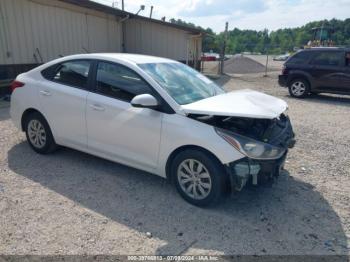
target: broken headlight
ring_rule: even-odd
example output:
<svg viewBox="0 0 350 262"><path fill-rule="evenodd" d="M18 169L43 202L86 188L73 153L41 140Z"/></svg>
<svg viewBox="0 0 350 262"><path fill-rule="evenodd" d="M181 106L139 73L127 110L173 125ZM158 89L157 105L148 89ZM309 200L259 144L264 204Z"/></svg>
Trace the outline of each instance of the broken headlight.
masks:
<svg viewBox="0 0 350 262"><path fill-rule="evenodd" d="M215 128L217 134L242 153L248 157L254 159L263 159L261 160L275 159L280 158L284 154L285 150L284 148L278 147L262 142L231 132L223 129Z"/></svg>

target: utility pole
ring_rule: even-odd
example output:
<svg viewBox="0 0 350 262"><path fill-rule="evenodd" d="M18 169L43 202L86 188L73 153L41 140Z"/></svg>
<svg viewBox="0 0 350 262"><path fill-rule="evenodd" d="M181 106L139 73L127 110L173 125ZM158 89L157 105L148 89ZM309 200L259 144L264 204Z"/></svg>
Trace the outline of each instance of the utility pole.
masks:
<svg viewBox="0 0 350 262"><path fill-rule="evenodd" d="M266 53L266 57L265 72L264 77L267 77L268 66L269 56L270 41L269 40L268 30L266 29L263 31L265 32L264 39L265 49Z"/></svg>
<svg viewBox="0 0 350 262"><path fill-rule="evenodd" d="M124 0L122 0L122 9L124 12Z"/></svg>
<svg viewBox="0 0 350 262"><path fill-rule="evenodd" d="M222 47L220 60L219 73L221 76L224 72L224 63L225 55L225 51L228 35L228 22L226 22L225 26L224 39Z"/></svg>
<svg viewBox="0 0 350 262"><path fill-rule="evenodd" d="M265 72L264 77L267 77L268 66L269 56L269 46L267 46L266 51L266 59Z"/></svg>
<svg viewBox="0 0 350 262"><path fill-rule="evenodd" d="M148 17L152 18L153 6L151 6L150 12L150 16Z"/></svg>

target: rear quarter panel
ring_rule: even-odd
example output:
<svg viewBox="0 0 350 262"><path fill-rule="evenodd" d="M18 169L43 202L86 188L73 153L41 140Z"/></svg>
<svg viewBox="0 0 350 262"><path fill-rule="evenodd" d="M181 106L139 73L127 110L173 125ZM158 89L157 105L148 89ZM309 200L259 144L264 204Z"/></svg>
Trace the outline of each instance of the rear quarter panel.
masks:
<svg viewBox="0 0 350 262"><path fill-rule="evenodd" d="M21 121L23 113L28 109L34 109L45 115L41 106L37 87L35 77L39 77L33 72L31 75L29 71L28 73L24 73L17 76L16 80L17 80L26 84L23 87L17 88L14 90L11 96L11 101L10 112L11 118L15 126L20 130L22 129L21 125Z"/></svg>
<svg viewBox="0 0 350 262"><path fill-rule="evenodd" d="M311 66L303 66L301 67L297 65L290 65L289 67L288 65L289 71L287 81L287 85L288 87L291 82L291 81L297 78L305 78L310 84L310 89L311 87L311 90L314 85L314 80L311 74L310 69L311 71Z"/></svg>

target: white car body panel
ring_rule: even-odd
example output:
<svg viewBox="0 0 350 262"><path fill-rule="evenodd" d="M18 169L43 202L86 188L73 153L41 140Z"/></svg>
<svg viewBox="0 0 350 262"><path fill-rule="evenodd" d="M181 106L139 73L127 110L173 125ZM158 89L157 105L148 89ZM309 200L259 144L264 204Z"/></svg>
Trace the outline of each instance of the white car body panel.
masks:
<svg viewBox="0 0 350 262"><path fill-rule="evenodd" d="M133 166L144 165L147 170L155 170L158 162L158 155L161 132L161 125L163 113L153 110L145 108L138 108L132 107L130 103L93 93L89 93L86 110L86 115L88 135L88 145L89 151L93 151L116 158L116 160L129 163Z"/></svg>
<svg viewBox="0 0 350 262"><path fill-rule="evenodd" d="M45 113L39 101L39 97L36 86L36 81L31 75L30 77L28 73L19 74L16 79L19 81L26 83L31 82L31 88L17 88L11 96L11 102L10 113L12 121L17 128L21 130L22 129L21 122L22 116L25 110L29 108L35 109L41 112L45 117ZM50 124L49 120L48 121Z"/></svg>
<svg viewBox="0 0 350 262"><path fill-rule="evenodd" d="M266 119L272 119L277 117L287 109L287 104L282 100L263 93L247 89L245 90L240 90L211 97L189 104L180 107L187 113L198 114L215 115L232 116L253 118Z"/></svg>
<svg viewBox="0 0 350 262"><path fill-rule="evenodd" d="M213 97L187 105L181 106L151 77L142 70L137 64L142 63L155 63L159 62L178 63L172 60L147 56L124 54L85 54L65 57L50 62L18 76L16 80L26 83L24 87L16 88L12 94L11 103L11 117L16 126L21 130L21 119L25 110L32 108L40 112L47 120L57 144L70 147L114 161L166 177L166 166L169 156L177 149L184 146L195 146L200 147L214 154L223 165L245 157L216 133L215 129L211 126L187 117L189 113L217 115L238 116L261 118L275 118L288 107L284 101L257 92L244 90ZM75 59L93 59L111 61L128 67L141 75L168 104L174 111L173 115L146 108L133 108L130 103L73 87L65 86L45 79L41 74L42 70L54 64ZM48 91L51 95L46 95L39 91Z"/></svg>
<svg viewBox="0 0 350 262"><path fill-rule="evenodd" d="M86 128L81 128L86 126L85 115L86 101L89 91L84 90L45 80L41 81L37 81L36 86L42 108L45 113L46 119L50 119L55 121L51 121L50 126L53 131L55 141L59 144L81 148L87 148L87 137ZM64 100L64 106L61 104Z"/></svg>
<svg viewBox="0 0 350 262"><path fill-rule="evenodd" d="M163 122L159 156L159 168L158 173L162 176L166 167L166 162L170 155L178 148L184 146L197 146L207 150L213 154L224 164L246 157L243 154L236 150L219 136L217 134L214 128L211 126L181 115L175 114L164 115Z"/></svg>

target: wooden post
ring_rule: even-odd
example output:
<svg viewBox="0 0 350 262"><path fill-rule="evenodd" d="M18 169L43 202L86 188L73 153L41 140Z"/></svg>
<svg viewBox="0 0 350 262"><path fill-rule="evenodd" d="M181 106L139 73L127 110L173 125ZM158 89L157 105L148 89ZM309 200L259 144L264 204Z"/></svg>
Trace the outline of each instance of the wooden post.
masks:
<svg viewBox="0 0 350 262"><path fill-rule="evenodd" d="M267 77L268 64L269 56L269 47L267 47L266 52L266 56L267 54L266 59L265 72L264 77Z"/></svg>
<svg viewBox="0 0 350 262"><path fill-rule="evenodd" d="M224 72L224 66L225 52L226 44L228 36L228 22L225 23L225 28L224 39L222 49L220 63L220 73L218 74L222 75Z"/></svg>

